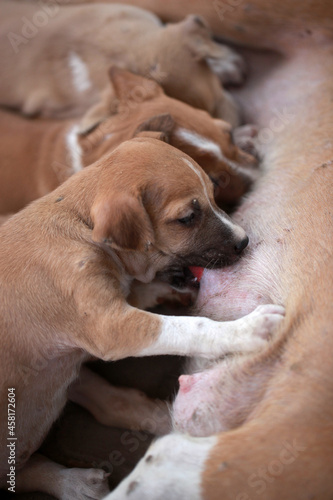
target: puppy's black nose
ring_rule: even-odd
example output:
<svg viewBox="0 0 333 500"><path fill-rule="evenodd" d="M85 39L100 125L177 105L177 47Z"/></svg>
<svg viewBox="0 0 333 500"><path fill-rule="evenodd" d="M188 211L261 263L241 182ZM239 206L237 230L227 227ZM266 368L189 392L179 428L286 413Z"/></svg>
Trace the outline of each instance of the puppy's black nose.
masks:
<svg viewBox="0 0 333 500"><path fill-rule="evenodd" d="M247 246L249 242L249 240L248 236L246 236L236 244L234 248L236 253L236 254L240 254Z"/></svg>

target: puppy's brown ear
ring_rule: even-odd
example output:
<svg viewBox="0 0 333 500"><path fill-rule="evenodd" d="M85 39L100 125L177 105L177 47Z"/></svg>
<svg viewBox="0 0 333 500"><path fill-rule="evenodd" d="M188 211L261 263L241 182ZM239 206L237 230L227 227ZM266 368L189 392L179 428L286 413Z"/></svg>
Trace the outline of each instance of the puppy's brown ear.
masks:
<svg viewBox="0 0 333 500"><path fill-rule="evenodd" d="M223 120L218 118L213 119L213 120L215 124L222 132L231 133L232 131L232 125L226 121Z"/></svg>
<svg viewBox="0 0 333 500"><path fill-rule="evenodd" d="M209 26L207 22L202 16L194 14L189 14L182 22L183 28L187 33L207 35L211 37L211 32Z"/></svg>
<svg viewBox="0 0 333 500"><path fill-rule="evenodd" d="M164 142L169 143L168 138L165 133L161 132L153 131L141 131L143 132L139 132L134 136L137 137L141 137L155 139Z"/></svg>
<svg viewBox="0 0 333 500"><path fill-rule="evenodd" d="M113 86L115 94L120 103L133 102L138 103L152 99L161 94L163 94L163 90L156 81L137 75L113 65L109 70L109 76Z"/></svg>
<svg viewBox="0 0 333 500"><path fill-rule="evenodd" d="M144 122L139 125L135 132L134 136L147 137L155 138L163 141L169 143L171 134L175 127L175 120L170 114L166 113L164 114L160 114L148 119Z"/></svg>
<svg viewBox="0 0 333 500"><path fill-rule="evenodd" d="M79 128L78 133L82 135L87 134L92 131L101 123L105 120L112 115L116 113L117 109L117 101L113 90L111 87L105 89L101 96L101 98L99 102L91 107L83 117L79 124Z"/></svg>
<svg viewBox="0 0 333 500"><path fill-rule="evenodd" d="M115 249L128 250L136 250L143 251L154 240L154 231L148 214L139 198L128 194L120 193L115 193L113 196L101 197L94 202L91 211L91 216L94 226L92 236L93 241L97 243L103 243L108 245Z"/></svg>
<svg viewBox="0 0 333 500"><path fill-rule="evenodd" d="M225 51L223 47L213 41L212 37L212 33L206 21L201 16L195 15L188 15L183 22L183 30L187 37L186 43L197 60L212 59L219 59L225 56Z"/></svg>
<svg viewBox="0 0 333 500"><path fill-rule="evenodd" d="M119 113L127 113L131 111L135 105L154 98L159 95L163 94L163 90L157 82L114 66L112 66L109 70L109 76L111 85L106 88L102 94L99 102L89 109L80 122L78 132L83 135L90 132L102 122L112 115Z"/></svg>

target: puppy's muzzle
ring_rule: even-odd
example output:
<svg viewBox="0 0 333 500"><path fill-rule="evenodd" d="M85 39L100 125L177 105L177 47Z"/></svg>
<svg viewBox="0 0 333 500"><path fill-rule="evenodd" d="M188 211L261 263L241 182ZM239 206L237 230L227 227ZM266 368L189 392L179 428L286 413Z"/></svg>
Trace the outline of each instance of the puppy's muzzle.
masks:
<svg viewBox="0 0 333 500"><path fill-rule="evenodd" d="M193 254L186 256L188 257L178 259L175 263L157 274L157 278L162 281L167 282L174 288L178 290L183 290L186 288L199 288L200 284L189 268L195 266L211 269L220 268L231 265L239 259L242 252L247 246L249 242L248 235L238 240L235 240L226 247L220 248L212 248L206 249L198 254Z"/></svg>

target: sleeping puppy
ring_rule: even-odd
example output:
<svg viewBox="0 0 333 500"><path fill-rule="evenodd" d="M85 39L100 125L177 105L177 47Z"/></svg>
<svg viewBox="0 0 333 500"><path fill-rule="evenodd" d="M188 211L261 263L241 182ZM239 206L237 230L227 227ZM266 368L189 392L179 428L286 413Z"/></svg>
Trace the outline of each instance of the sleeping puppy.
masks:
<svg viewBox="0 0 333 500"><path fill-rule="evenodd" d="M214 42L208 27L202 17L190 15L182 22L164 26L156 16L139 8L119 4L109 5L103 4L57 7L57 15L51 15L50 6L1 1L2 23L0 29L0 59L2 74L0 85L0 104L22 110L27 115L40 114L51 117L68 117L80 115L98 100L100 94L108 84L107 70L112 63L136 73L156 80L162 85L167 94L209 112L213 116L223 118L234 125L238 125L238 111L230 95L221 88L220 79L210 67L217 68L222 80L231 83L242 80L243 60L231 50ZM47 20L41 25L41 19Z"/></svg>
<svg viewBox="0 0 333 500"><path fill-rule="evenodd" d="M17 468L16 491L39 489L62 499L83 498L100 498L105 492L106 477L103 471L68 469L37 457L27 460L39 446L65 404L67 387L76 377L82 362L93 356L105 360L160 354L178 354L216 358L232 352L252 352L264 347L272 330L283 319L283 310L277 306L268 306L234 322L221 323L200 317L178 317L157 315L131 307L126 300L133 278L148 284L156 275L171 274L192 265L220 267L236 261L249 241L245 232L215 205L211 181L201 168L187 155L161 141L141 137L125 142L95 164L72 177L55 191L30 205L12 218L0 228L0 260L1 292L0 309L2 402L0 406L4 422L7 416L7 388L16 388L16 460ZM6 485L7 463L7 431L4 425L1 429L1 486Z"/></svg>

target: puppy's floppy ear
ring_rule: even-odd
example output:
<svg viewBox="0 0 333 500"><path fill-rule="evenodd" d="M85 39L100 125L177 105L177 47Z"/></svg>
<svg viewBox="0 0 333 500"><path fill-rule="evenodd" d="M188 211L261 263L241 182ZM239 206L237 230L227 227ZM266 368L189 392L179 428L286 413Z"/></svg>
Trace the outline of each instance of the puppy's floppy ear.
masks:
<svg viewBox="0 0 333 500"><path fill-rule="evenodd" d="M207 22L202 16L194 14L191 14L187 16L186 17L181 23L183 25L183 29L188 33L195 34L201 34L211 36L211 32L209 26Z"/></svg>
<svg viewBox="0 0 333 500"><path fill-rule="evenodd" d="M112 115L116 113L117 109L117 102L112 87L105 89L101 96L100 101L89 109L83 117L79 124L79 128L78 132L82 135L87 134L92 131L101 123L105 120Z"/></svg>
<svg viewBox="0 0 333 500"><path fill-rule="evenodd" d="M116 97L120 103L125 103L131 101L137 103L152 99L161 94L163 94L163 90L157 82L139 75L134 74L128 71L115 66L112 66L109 70L109 76L113 86Z"/></svg>
<svg viewBox="0 0 333 500"><path fill-rule="evenodd" d="M110 85L104 91L101 96L100 101L89 109L82 119L79 125L79 134L87 134L95 128L102 122L112 115L123 111L132 109L133 103L138 103L149 100L163 93L162 87L154 81L135 74L112 65L108 73L110 80Z"/></svg>
<svg viewBox="0 0 333 500"><path fill-rule="evenodd" d="M206 21L201 16L195 15L188 15L182 23L183 32L187 35L186 43L193 55L197 60L214 59L219 59L225 57L225 51L223 47L213 41L212 34Z"/></svg>
<svg viewBox="0 0 333 500"><path fill-rule="evenodd" d="M223 132L230 133L232 132L232 125L226 121L218 118L214 118L213 121L216 126Z"/></svg>
<svg viewBox="0 0 333 500"><path fill-rule="evenodd" d="M167 113L154 116L148 119L144 122L139 125L135 132L134 136L147 137L155 138L163 141L169 143L170 136L175 126L175 121L171 115Z"/></svg>
<svg viewBox="0 0 333 500"><path fill-rule="evenodd" d="M93 242L107 244L115 249L144 251L146 245L153 242L154 238L154 231L148 214L144 207L140 198L141 197L119 192L102 196L95 201L91 210L91 216L94 226L92 236Z"/></svg>

